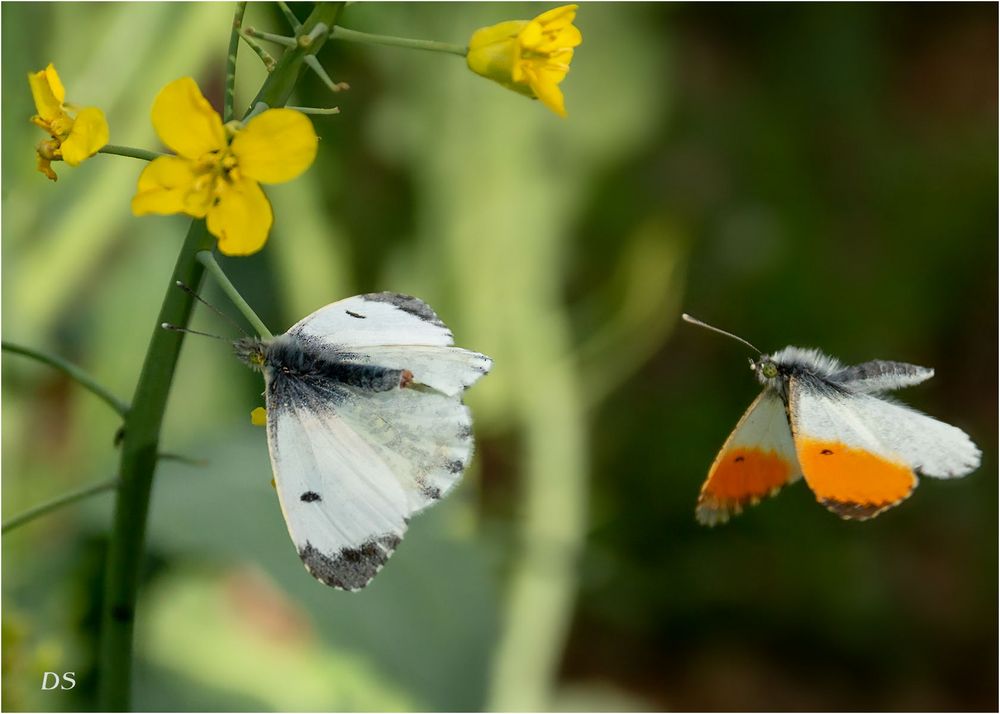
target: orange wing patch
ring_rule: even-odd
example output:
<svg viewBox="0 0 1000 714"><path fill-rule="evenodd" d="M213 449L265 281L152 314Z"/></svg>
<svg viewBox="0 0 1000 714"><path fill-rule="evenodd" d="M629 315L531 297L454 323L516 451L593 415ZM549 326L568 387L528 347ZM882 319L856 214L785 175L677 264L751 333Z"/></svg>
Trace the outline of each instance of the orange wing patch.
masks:
<svg viewBox="0 0 1000 714"><path fill-rule="evenodd" d="M755 505L764 497L774 494L789 481L795 470L795 466L791 461L774 451L741 446L723 450L714 464L701 490L696 510L696 516L700 522L711 525L726 521L731 514L739 514L746 505Z"/></svg>
<svg viewBox="0 0 1000 714"><path fill-rule="evenodd" d="M917 479L911 468L907 465L863 449L850 447L840 441L828 441L801 437L796 440L798 458L805 480L816 496L817 500L830 510L846 519L865 520L873 517L906 499L916 487Z"/></svg>

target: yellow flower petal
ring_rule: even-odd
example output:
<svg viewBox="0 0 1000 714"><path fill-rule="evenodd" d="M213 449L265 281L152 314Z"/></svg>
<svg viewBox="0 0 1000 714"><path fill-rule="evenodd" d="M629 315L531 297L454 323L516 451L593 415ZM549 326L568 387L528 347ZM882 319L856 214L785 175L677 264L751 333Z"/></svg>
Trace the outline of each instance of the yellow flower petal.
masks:
<svg viewBox="0 0 1000 714"><path fill-rule="evenodd" d="M57 181L58 178L51 166L51 160L40 153L36 153L36 167L38 171L42 173L48 178L53 181Z"/></svg>
<svg viewBox="0 0 1000 714"><path fill-rule="evenodd" d="M220 183L218 191L218 201L207 213L207 225L209 232L217 237L219 250L225 255L236 256L248 255L259 251L265 244L273 219L270 203L257 182L249 179L243 179L232 184Z"/></svg>
<svg viewBox="0 0 1000 714"><path fill-rule="evenodd" d="M61 143L62 158L71 166L75 166L94 154L108 143L109 135L109 128L103 112L99 109L94 107L89 107L81 110L77 116L68 137Z"/></svg>
<svg viewBox="0 0 1000 714"><path fill-rule="evenodd" d="M471 70L517 92L540 99L544 105L560 116L566 116L563 94L557 85L566 78L573 55L573 49L582 43L582 33L573 25L578 5L566 5L545 12L530 21L510 21L477 30L470 39L466 62Z"/></svg>
<svg viewBox="0 0 1000 714"><path fill-rule="evenodd" d="M582 43L582 35L580 31L577 27L571 25L556 32L543 36L542 40L533 48L534 52L551 55L564 50L571 50Z"/></svg>
<svg viewBox="0 0 1000 714"><path fill-rule="evenodd" d="M197 160L208 152L226 149L226 137L220 116L203 96L194 80L187 76L167 84L155 98L151 114L154 127L162 142L182 157Z"/></svg>
<svg viewBox="0 0 1000 714"><path fill-rule="evenodd" d="M257 407L251 411L251 423L255 426L266 426L266 409L263 407Z"/></svg>
<svg viewBox="0 0 1000 714"><path fill-rule="evenodd" d="M57 72L53 64L49 63L44 71L49 85L53 94L60 104L65 103L65 89Z"/></svg>
<svg viewBox="0 0 1000 714"><path fill-rule="evenodd" d="M133 215L159 214L166 215L185 212L185 197L192 190L196 177L191 162L183 158L172 156L165 156L154 159L141 173L138 180L137 191L131 202Z"/></svg>
<svg viewBox="0 0 1000 714"><path fill-rule="evenodd" d="M65 91L54 69L51 64L44 70L28 74L28 78L35 106L39 116L48 123L64 114L62 106ZM52 80L53 75L57 84L53 87Z"/></svg>
<svg viewBox="0 0 1000 714"><path fill-rule="evenodd" d="M565 102L563 94L553 79L554 75L546 67L539 68L525 68L529 84L535 95L545 106L562 118L566 118Z"/></svg>
<svg viewBox="0 0 1000 714"><path fill-rule="evenodd" d="M244 177L265 183L282 183L295 178L311 165L317 153L318 140L311 121L301 112L284 108L266 110L251 120L234 138L231 144L231 150Z"/></svg>

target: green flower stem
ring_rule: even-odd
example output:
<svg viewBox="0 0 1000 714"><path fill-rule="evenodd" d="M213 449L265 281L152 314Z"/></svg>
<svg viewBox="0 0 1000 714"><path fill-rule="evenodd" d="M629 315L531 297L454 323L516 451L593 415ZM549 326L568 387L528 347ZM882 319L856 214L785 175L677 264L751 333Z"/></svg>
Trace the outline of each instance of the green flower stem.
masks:
<svg viewBox="0 0 1000 714"><path fill-rule="evenodd" d="M114 477L68 493L38 505L26 511L3 522L1 532L5 534L9 531L53 511L91 496L116 488L119 483L119 479Z"/></svg>
<svg viewBox="0 0 1000 714"><path fill-rule="evenodd" d="M277 4L282 13L289 24L293 32L298 33L301 28L301 24L290 8L287 3L278 0Z"/></svg>
<svg viewBox="0 0 1000 714"><path fill-rule="evenodd" d="M210 273L233 303L250 323L261 338L269 340L273 338L272 334L230 281L216 261L211 251L206 250L198 253L197 259Z"/></svg>
<svg viewBox="0 0 1000 714"><path fill-rule="evenodd" d="M298 41L293 37L289 37L255 29L251 27L246 27L245 32L252 37L261 39L290 48L296 46Z"/></svg>
<svg viewBox="0 0 1000 714"><path fill-rule="evenodd" d="M235 92L235 77L237 57L243 20L246 8L248 2L236 2L228 50L224 95L223 122L226 123L233 119Z"/></svg>
<svg viewBox="0 0 1000 714"><path fill-rule="evenodd" d="M301 74L306 56L316 54L324 44L327 35L322 35L307 46L297 44L283 53L273 70L254 99L250 102L249 107L253 108L259 101L270 107L283 107L287 102ZM313 10L299 30L300 34L309 35L318 24L322 23L329 27L334 25L343 7L344 2L316 3Z"/></svg>
<svg viewBox="0 0 1000 714"><path fill-rule="evenodd" d="M265 69L269 72L273 71L276 64L276 60L242 28L239 33L239 37L244 40L247 44L261 60L265 66Z"/></svg>
<svg viewBox="0 0 1000 714"><path fill-rule="evenodd" d="M124 417L129 412L129 405L114 395L107 389L98 383L89 375L78 367L55 355L50 354L31 348L15 344L4 340L0 345L3 351L22 355L46 364L62 372L107 403L119 414Z"/></svg>
<svg viewBox="0 0 1000 714"><path fill-rule="evenodd" d="M332 39L359 43L398 47L447 53L463 56L467 55L468 47L444 42L397 37L395 36L372 34L336 26L331 32Z"/></svg>
<svg viewBox="0 0 1000 714"><path fill-rule="evenodd" d="M124 146L107 144L102 148L98 150L98 153L123 156L147 161L151 161L157 158L170 155L160 152L152 151Z"/></svg>
<svg viewBox="0 0 1000 714"><path fill-rule="evenodd" d="M335 115L340 113L340 108L338 107L321 108L313 107L302 107L289 105L287 108L295 110L305 114L316 115Z"/></svg>
<svg viewBox="0 0 1000 714"><path fill-rule="evenodd" d="M159 435L174 373L184 336L182 332L163 330L163 322L186 328L192 312L194 297L176 286L177 280L197 291L205 269L197 259L198 252L211 249L214 242L201 219L192 223L167 286L166 293L146 354L130 411L126 415L120 470L121 483L118 490L107 557L102 609L99 667L98 711L124 711L130 709L134 619L152 482L158 458ZM284 106L300 75L304 56L318 51L324 43L325 35L306 47L296 47L286 51L249 106L262 101L272 107ZM315 5L303 28L307 33L320 23L333 26L344 3L321 3Z"/></svg>
<svg viewBox="0 0 1000 714"><path fill-rule="evenodd" d="M121 461L121 484L118 489L105 569L104 594L101 610L101 636L99 657L98 711L127 711L131 705L132 673L132 646L136 604L150 496L159 453L160 429L185 333L161 329L163 322L185 328L190 321L194 298L190 293L176 288L178 280L196 291L206 270L197 258L199 252L210 249L215 242L202 220L192 221L169 282L142 367L131 408L126 416ZM264 102L271 107L284 107L301 73L303 56L320 50L324 36L307 46L289 49L281 58L250 105ZM332 26L344 3L317 3L303 26L307 32L320 23Z"/></svg>
<svg viewBox="0 0 1000 714"><path fill-rule="evenodd" d="M194 220L191 225L175 266L147 351L133 400L133 406L126 418L122 448L119 488L107 557L102 614L102 625L99 658L99 710L124 711L130 708L133 627L149 500L158 454L159 435L175 369L184 337L183 333L165 330L160 327L164 322L187 327L192 311L194 297L174 285L179 280L196 291L203 277L203 267L196 260L197 253L210 247L213 241L203 220Z"/></svg>

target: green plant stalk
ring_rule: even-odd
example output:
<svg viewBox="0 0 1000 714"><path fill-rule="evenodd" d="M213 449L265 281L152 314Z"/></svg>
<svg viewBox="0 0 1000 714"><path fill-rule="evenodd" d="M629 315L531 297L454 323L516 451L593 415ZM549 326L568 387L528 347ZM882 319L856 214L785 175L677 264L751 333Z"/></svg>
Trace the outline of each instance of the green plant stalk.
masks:
<svg viewBox="0 0 1000 714"><path fill-rule="evenodd" d="M129 410L129 405L114 395L107 389L98 383L88 374L80 368L57 356L31 348L15 344L7 341L2 341L2 351L23 355L48 365L62 372L107 403L118 413L124 417Z"/></svg>
<svg viewBox="0 0 1000 714"><path fill-rule="evenodd" d="M183 333L164 330L159 326L165 322L180 326L188 326L193 306L193 297L175 286L177 280L197 290L205 270L196 259L197 252L211 246L212 240L202 219L192 223L176 263L148 348L133 400L133 406L125 420L120 472L121 480L115 507L106 564L99 657L99 709L107 711L127 711L130 706L132 647L135 606L143 551L150 492L158 456L159 435L175 369L184 337Z"/></svg>
<svg viewBox="0 0 1000 714"><path fill-rule="evenodd" d="M98 153L123 156L147 161L151 161L157 158L169 155L164 153L125 146L108 144L98 150Z"/></svg>
<svg viewBox="0 0 1000 714"><path fill-rule="evenodd" d="M307 44L301 44L285 51L253 100L248 104L247 115L258 102L262 102L269 107L280 107L286 104L301 74L306 56L316 54L325 42L328 33L324 33ZM343 7L343 1L342 2L318 3L298 31L298 37L309 36L320 22L327 27L333 27Z"/></svg>
<svg viewBox="0 0 1000 714"><path fill-rule="evenodd" d="M273 335L262 321L256 314L221 269L211 251L201 251L197 257L198 261L207 269L229 298L251 324L260 337L268 340L272 339Z"/></svg>
<svg viewBox="0 0 1000 714"><path fill-rule="evenodd" d="M247 2L237 2L232 25L228 50L223 104L223 122L226 123L233 119L235 91L235 78L237 57L240 41L240 35Z"/></svg>
<svg viewBox="0 0 1000 714"><path fill-rule="evenodd" d="M465 46L436 41L407 38L385 35L371 34L337 26L332 30L331 35L332 39L350 42L388 46L447 53L462 56L468 55L468 48Z"/></svg>
<svg viewBox="0 0 1000 714"><path fill-rule="evenodd" d="M5 534L9 531L50 512L97 494L113 489L118 485L119 479L115 477L70 492L33 507L3 522L1 532Z"/></svg>
<svg viewBox="0 0 1000 714"><path fill-rule="evenodd" d="M99 668L98 709L106 711L124 711L130 708L134 619L152 482L158 458L159 435L176 365L183 340L183 333L165 330L160 327L164 322L187 328L193 308L193 296L175 286L179 280L197 291L205 269L197 260L197 252L211 249L214 242L201 219L192 223L178 258L148 347L130 411L125 421L120 473L121 483L116 501L107 557L102 608ZM312 42L291 49L284 54L250 106L262 101L273 107L284 106L301 72L304 56L315 52L322 46L325 35ZM318 3L302 27L307 34L321 22L332 27L344 3Z"/></svg>

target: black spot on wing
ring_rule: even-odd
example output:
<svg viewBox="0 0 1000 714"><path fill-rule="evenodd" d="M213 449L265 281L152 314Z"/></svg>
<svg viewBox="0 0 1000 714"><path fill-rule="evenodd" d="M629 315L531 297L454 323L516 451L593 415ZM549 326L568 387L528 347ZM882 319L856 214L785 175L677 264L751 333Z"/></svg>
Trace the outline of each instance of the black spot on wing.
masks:
<svg viewBox="0 0 1000 714"><path fill-rule="evenodd" d="M460 460L452 460L446 464L446 468L450 473L457 474L461 473L464 470L465 466L464 462Z"/></svg>
<svg viewBox="0 0 1000 714"><path fill-rule="evenodd" d="M321 553L308 542L298 553L309 573L322 582L333 587L351 591L362 589L379 571L401 540L399 536L392 534L387 534L370 539L356 548L345 548L336 553L328 554Z"/></svg>
<svg viewBox="0 0 1000 714"><path fill-rule="evenodd" d="M300 499L303 502L310 503L322 500L321 496L317 493L313 491L308 491L301 494Z"/></svg>
<svg viewBox="0 0 1000 714"><path fill-rule="evenodd" d="M354 318L359 319L366 319L366 316L353 312L349 310L345 310L346 314Z"/></svg>
<svg viewBox="0 0 1000 714"><path fill-rule="evenodd" d="M444 324L427 304L415 297L391 292L365 294L361 296L366 301L388 303L431 324L447 329Z"/></svg>

